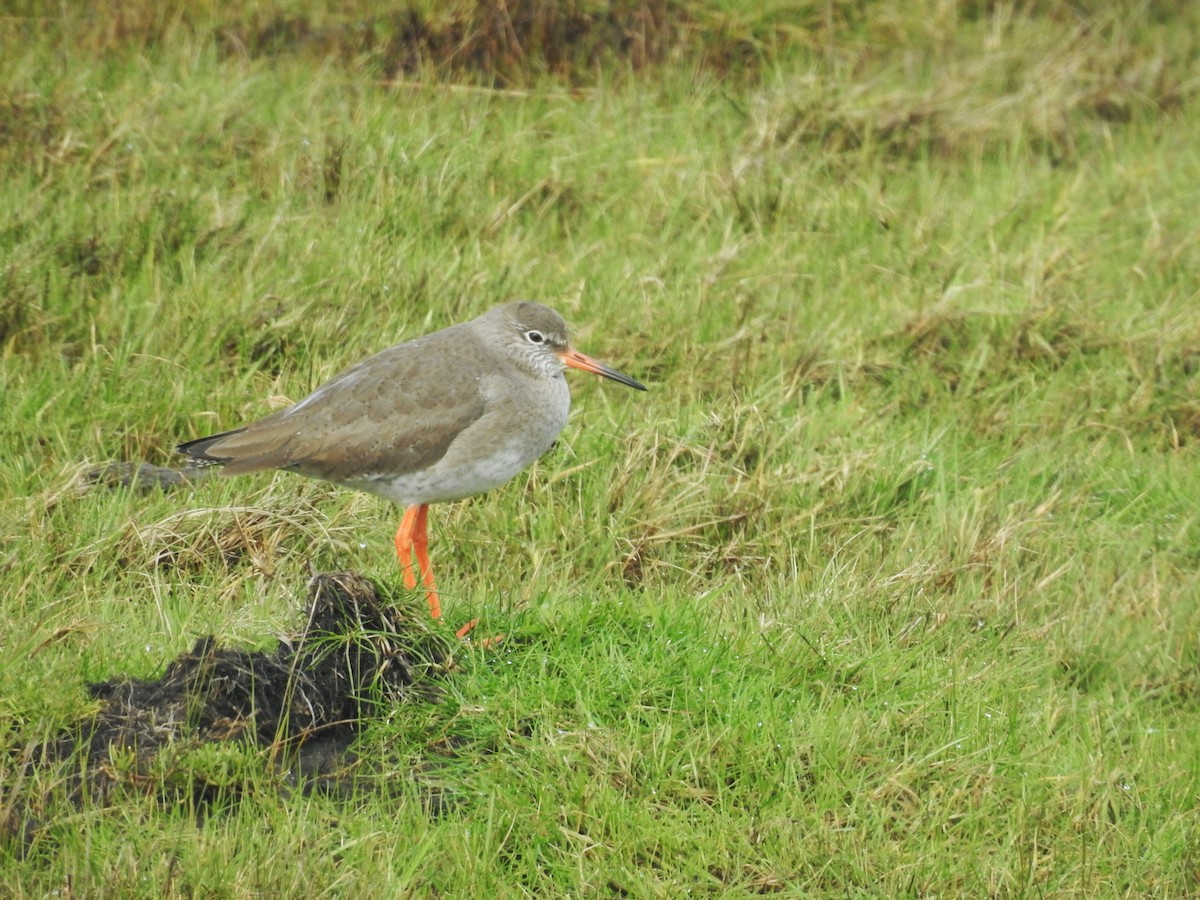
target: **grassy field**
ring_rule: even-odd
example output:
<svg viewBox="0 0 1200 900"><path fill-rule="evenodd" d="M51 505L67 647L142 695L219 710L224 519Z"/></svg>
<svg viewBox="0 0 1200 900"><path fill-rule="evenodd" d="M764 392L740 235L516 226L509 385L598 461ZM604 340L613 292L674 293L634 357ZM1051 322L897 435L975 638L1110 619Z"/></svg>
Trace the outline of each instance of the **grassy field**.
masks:
<svg viewBox="0 0 1200 900"><path fill-rule="evenodd" d="M1200 892L1200 10L1174 3L735 2L424 5L403 16L357 0L312 11L309 4L58 6L11 2L0 19L0 731L0 892L6 896L796 896L1182 897ZM105 796L72 793L82 760L32 766L35 750L98 710L85 685L122 675L151 678L204 634L229 647L268 649L299 624L312 571L356 570L400 592L391 538L400 513L380 500L286 474L210 480L177 492L82 488L80 473L110 459L171 464L173 445L277 409L364 355L520 296L551 303L573 323L577 345L649 384L645 395L575 373L573 417L554 450L508 487L432 513L432 551L449 620L511 636L493 652L465 646L439 681L443 696L384 705L364 722L344 790L305 790L257 744L181 741L148 772L115 749Z"/></svg>

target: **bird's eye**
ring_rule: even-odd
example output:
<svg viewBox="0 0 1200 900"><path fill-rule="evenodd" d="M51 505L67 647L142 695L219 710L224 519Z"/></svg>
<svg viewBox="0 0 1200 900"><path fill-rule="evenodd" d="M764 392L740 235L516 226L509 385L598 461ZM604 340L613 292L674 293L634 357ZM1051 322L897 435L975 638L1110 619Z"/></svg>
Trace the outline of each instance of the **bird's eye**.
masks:
<svg viewBox="0 0 1200 900"><path fill-rule="evenodd" d="M527 338L531 343L538 344L544 343L545 339L544 335L539 331L535 330L531 330L525 333Z"/></svg>

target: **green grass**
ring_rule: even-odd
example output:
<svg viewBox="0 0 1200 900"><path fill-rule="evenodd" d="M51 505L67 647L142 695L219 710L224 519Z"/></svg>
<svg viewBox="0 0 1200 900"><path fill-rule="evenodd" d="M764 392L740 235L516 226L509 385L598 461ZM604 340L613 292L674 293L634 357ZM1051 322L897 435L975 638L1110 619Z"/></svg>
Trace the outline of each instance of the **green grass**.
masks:
<svg viewBox="0 0 1200 900"><path fill-rule="evenodd" d="M107 802L72 803L59 770L19 775L15 755L0 757L0 813L35 820L29 839L0 843L0 893L13 896L664 896L678 893L807 896L1186 896L1200 891L1200 224L1199 18L1185 5L925 4L667 5L691 17L661 56L625 65L588 45L550 65L512 55L400 72L385 51L397 21L348 3L301 26L296 4L153 14L135 5L104 29L31 11L0 20L0 728L5 747L31 747L91 711L84 684L124 673L149 678L202 635L262 647L298 624L308 572L350 569L398 583L391 539L399 513L378 500L284 474L207 482L187 492L79 491L79 471L106 459L169 463L174 444L274 410L366 354L521 296L542 299L567 315L580 347L651 385L647 395L573 376L575 411L556 448L508 487L432 513L433 553L449 618L513 636L495 652L467 652L439 704L402 704L364 729L358 753L385 770L387 788L340 797L297 792L256 747L183 748L168 764L231 784L209 807L128 785Z"/></svg>

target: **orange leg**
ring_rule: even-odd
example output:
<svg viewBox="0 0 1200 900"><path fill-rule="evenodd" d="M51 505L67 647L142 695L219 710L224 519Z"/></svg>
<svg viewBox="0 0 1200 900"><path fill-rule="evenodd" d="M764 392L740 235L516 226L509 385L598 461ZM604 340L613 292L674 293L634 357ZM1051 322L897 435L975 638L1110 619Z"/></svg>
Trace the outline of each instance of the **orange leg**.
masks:
<svg viewBox="0 0 1200 900"><path fill-rule="evenodd" d="M395 537L395 544L399 560L403 569L404 585L410 589L416 587L416 578L411 557L415 553L420 571L422 581L427 591L427 598L432 618L441 619L440 602L428 553L427 517L428 513L428 504L418 504L407 508Z"/></svg>
<svg viewBox="0 0 1200 900"><path fill-rule="evenodd" d="M433 618L441 618L440 603L428 550L427 520L429 504L420 504L417 509L415 528L412 537L413 548L420 569L422 582L427 590L427 596Z"/></svg>
<svg viewBox="0 0 1200 900"><path fill-rule="evenodd" d="M395 545L398 558L402 567L405 587L411 589L416 587L417 579L412 560L415 553L423 585L426 589L431 616L435 619L441 619L442 615L439 598L428 552L427 520L428 514L428 504L420 504L407 507L395 537ZM464 639L476 625L477 620L471 620L455 632L457 637ZM482 640L479 645L486 648L494 647L503 639L503 635Z"/></svg>
<svg viewBox="0 0 1200 900"><path fill-rule="evenodd" d="M402 567L405 587L411 589L416 586L416 580L412 565L411 553L412 543L412 531L418 506L411 506L406 509L400 525L395 536L395 545L398 558Z"/></svg>

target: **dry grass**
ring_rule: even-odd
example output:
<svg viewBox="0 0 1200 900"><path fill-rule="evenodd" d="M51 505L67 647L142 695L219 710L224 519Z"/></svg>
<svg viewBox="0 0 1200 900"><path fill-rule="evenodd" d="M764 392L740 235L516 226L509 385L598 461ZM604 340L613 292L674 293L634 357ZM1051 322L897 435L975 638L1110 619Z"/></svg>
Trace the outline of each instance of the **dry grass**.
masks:
<svg viewBox="0 0 1200 900"><path fill-rule="evenodd" d="M864 50L860 58L842 63L858 77L833 79L824 69L791 81L750 110L754 125L744 165L782 155L813 152L814 145L827 154L864 151L899 160L930 158L976 160L983 154L1031 152L1059 164L1079 161L1079 141L1104 141L1112 126L1178 114L1200 86L1191 67L1166 47L1133 43L1116 19L1066 24L1062 30L1048 29L1036 19L1000 16L988 32L948 32L933 52L891 50L883 67Z"/></svg>

